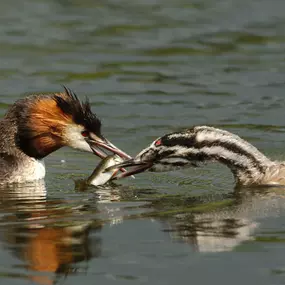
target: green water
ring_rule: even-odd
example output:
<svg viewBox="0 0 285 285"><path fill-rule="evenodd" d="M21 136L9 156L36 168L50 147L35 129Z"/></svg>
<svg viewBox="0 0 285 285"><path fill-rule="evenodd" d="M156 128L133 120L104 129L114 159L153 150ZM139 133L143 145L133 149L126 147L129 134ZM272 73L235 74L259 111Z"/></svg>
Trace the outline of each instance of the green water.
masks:
<svg viewBox="0 0 285 285"><path fill-rule="evenodd" d="M205 0L199 1L137 0L133 1L43 0L3 0L0 4L0 117L4 114L8 106L17 99L32 93L62 91L61 83L71 88L82 98L88 95L93 109L102 120L104 136L133 156L156 138L166 133L196 125L209 124L237 133L274 159L284 160L285 58L285 2L281 0ZM89 176L99 161L94 156L64 148L46 158L47 173L45 184L28 185L24 188L2 190L0 198L0 284L152 284L156 285L189 284L285 284L285 195L283 189L273 188L235 191L232 176L228 169L219 165L166 173L148 173L137 175L135 179L126 179L107 189L81 188L75 181Z"/></svg>

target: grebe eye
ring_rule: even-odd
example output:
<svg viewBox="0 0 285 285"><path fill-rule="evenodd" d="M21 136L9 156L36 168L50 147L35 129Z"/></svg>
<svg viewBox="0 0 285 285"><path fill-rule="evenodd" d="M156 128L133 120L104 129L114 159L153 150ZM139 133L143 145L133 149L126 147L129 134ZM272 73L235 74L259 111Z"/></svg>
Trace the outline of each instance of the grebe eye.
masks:
<svg viewBox="0 0 285 285"><path fill-rule="evenodd" d="M156 147L161 145L162 144L161 139L158 139L155 143L155 145Z"/></svg>
<svg viewBox="0 0 285 285"><path fill-rule="evenodd" d="M89 135L89 131L85 130L81 132L81 135L84 137L88 137Z"/></svg>

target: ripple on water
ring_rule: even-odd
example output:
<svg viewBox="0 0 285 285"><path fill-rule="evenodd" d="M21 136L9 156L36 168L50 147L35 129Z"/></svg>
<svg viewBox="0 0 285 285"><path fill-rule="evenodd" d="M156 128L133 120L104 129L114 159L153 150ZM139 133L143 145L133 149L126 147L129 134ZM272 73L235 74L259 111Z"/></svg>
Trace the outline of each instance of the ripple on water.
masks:
<svg viewBox="0 0 285 285"><path fill-rule="evenodd" d="M89 97L93 109L103 122L102 133L116 145L134 155L161 135L200 124L209 124L234 132L253 143L265 153L278 160L284 157L284 44L285 40L284 1L185 1L128 1L37 1L25 0L16 5L11 1L1 1L0 6L0 56L1 60L0 81L1 86L0 115L17 99L33 92L59 92L61 83L74 89L80 98ZM77 181L87 178L99 162L94 156L62 148L46 159L47 169L46 188L28 186L0 191L0 239L1 243L0 266L1 283L48 284L59 282L93 284L95 276L97 283L124 282L130 280L134 283L174 284L179 274L181 282L197 279L199 284L210 284L214 280L219 284L240 283L279 284L283 273L284 257L284 189L260 189L240 191L233 189L234 181L229 170L216 165L167 173L144 173L102 189L84 187Z"/></svg>

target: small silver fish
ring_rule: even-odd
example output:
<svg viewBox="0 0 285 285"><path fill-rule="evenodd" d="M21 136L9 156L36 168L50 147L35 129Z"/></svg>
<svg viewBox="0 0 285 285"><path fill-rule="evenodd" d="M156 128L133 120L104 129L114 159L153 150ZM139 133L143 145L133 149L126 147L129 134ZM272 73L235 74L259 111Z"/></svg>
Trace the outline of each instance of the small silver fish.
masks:
<svg viewBox="0 0 285 285"><path fill-rule="evenodd" d="M123 162L122 158L115 154L116 155L110 155L105 158L100 162L91 175L87 180L87 184L98 186L102 185L106 183L116 174L119 169L113 169L105 172L105 169L119 163Z"/></svg>

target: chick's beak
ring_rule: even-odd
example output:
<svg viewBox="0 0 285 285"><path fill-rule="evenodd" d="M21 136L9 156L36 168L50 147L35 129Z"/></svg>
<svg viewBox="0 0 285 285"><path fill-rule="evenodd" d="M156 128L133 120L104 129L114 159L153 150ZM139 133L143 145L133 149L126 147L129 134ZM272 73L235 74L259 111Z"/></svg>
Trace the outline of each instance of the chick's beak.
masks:
<svg viewBox="0 0 285 285"><path fill-rule="evenodd" d="M130 159L123 162L112 166L106 169L105 171L109 171L109 170L121 168L120 169L127 167L133 167L132 169L122 172L124 173L119 174L112 179L118 179L126 177L143 172L150 168L153 164L150 162L143 162L137 161L134 159Z"/></svg>

